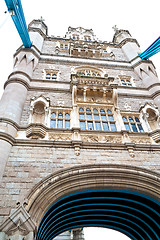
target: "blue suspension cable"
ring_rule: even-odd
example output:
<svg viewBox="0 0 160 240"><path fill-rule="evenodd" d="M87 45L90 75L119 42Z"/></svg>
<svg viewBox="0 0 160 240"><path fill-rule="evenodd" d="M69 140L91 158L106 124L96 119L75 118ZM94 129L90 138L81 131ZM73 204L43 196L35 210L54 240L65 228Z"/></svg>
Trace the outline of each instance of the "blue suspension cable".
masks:
<svg viewBox="0 0 160 240"><path fill-rule="evenodd" d="M23 43L23 44L26 48L30 48L32 44L31 43L31 42L28 31L24 15L22 5L20 0L5 0L5 2L7 6L8 10L11 14L12 19L15 25Z"/></svg>

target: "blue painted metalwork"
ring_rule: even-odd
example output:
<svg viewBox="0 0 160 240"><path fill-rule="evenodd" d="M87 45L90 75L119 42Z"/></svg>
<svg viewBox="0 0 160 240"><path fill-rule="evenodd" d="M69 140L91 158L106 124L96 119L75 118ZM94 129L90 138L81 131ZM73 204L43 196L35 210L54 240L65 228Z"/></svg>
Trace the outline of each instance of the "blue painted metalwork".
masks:
<svg viewBox="0 0 160 240"><path fill-rule="evenodd" d="M142 59L146 59L146 60L154 55L160 51L160 37L158 37L145 51L140 54L140 56Z"/></svg>
<svg viewBox="0 0 160 240"><path fill-rule="evenodd" d="M127 235L132 239L137 240L160 240L160 203L154 199L143 194L137 193L132 191L128 191L116 189L100 189L98 190L91 190L74 193L62 198L53 204L47 211L44 215L38 229L37 240L50 240L65 231L79 227L95 226L112 228L121 232Z"/></svg>
<svg viewBox="0 0 160 240"><path fill-rule="evenodd" d="M15 25L23 43L23 44L26 48L30 48L32 44L31 43L31 42L28 31L24 15L22 5L20 0L5 0L5 2L7 6L8 10L11 14L12 19Z"/></svg>

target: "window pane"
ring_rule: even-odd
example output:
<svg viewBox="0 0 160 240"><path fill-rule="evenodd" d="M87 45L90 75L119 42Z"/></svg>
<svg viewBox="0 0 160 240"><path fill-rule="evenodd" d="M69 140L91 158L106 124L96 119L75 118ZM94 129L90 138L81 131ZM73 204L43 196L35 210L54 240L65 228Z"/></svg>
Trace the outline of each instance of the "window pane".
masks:
<svg viewBox="0 0 160 240"><path fill-rule="evenodd" d="M101 113L105 113L105 112L102 108L100 111Z"/></svg>
<svg viewBox="0 0 160 240"><path fill-rule="evenodd" d="M92 115L90 114L85 115L87 116L87 120L92 120Z"/></svg>
<svg viewBox="0 0 160 240"><path fill-rule="evenodd" d="M95 115L94 113L94 120L99 120L99 118L100 120L99 115Z"/></svg>
<svg viewBox="0 0 160 240"><path fill-rule="evenodd" d="M107 121L106 115L101 115L101 119L105 121Z"/></svg>
<svg viewBox="0 0 160 240"><path fill-rule="evenodd" d="M54 111L51 115L51 118L56 118L56 113Z"/></svg>
<svg viewBox="0 0 160 240"><path fill-rule="evenodd" d="M101 123L103 124L103 130L105 131L109 131L108 123L106 122Z"/></svg>
<svg viewBox="0 0 160 240"><path fill-rule="evenodd" d="M117 131L115 123L110 123L111 131Z"/></svg>
<svg viewBox="0 0 160 240"><path fill-rule="evenodd" d="M51 128L56 128L56 120L51 120L50 125Z"/></svg>
<svg viewBox="0 0 160 240"><path fill-rule="evenodd" d="M101 130L101 126L100 122L95 122L96 130Z"/></svg>
<svg viewBox="0 0 160 240"><path fill-rule="evenodd" d="M70 119L70 115L67 113L66 112L65 117L66 119Z"/></svg>
<svg viewBox="0 0 160 240"><path fill-rule="evenodd" d="M83 113L79 113L79 119L85 119L84 114Z"/></svg>
<svg viewBox="0 0 160 240"><path fill-rule="evenodd" d="M112 114L111 110L108 109L107 112L107 114Z"/></svg>
<svg viewBox="0 0 160 240"><path fill-rule="evenodd" d="M141 124L138 124L138 128L140 132L144 132L144 131Z"/></svg>
<svg viewBox="0 0 160 240"><path fill-rule="evenodd" d="M129 121L131 122L135 122L134 121L132 117L129 117Z"/></svg>
<svg viewBox="0 0 160 240"><path fill-rule="evenodd" d="M89 121L88 123L87 121L88 129L89 130L94 130L93 126L93 122Z"/></svg>
<svg viewBox="0 0 160 240"><path fill-rule="evenodd" d="M58 126L56 127L60 128L63 128L63 120L58 120Z"/></svg>
<svg viewBox="0 0 160 240"><path fill-rule="evenodd" d="M125 125L125 129L130 132L131 132L130 127L128 123L123 124Z"/></svg>
<svg viewBox="0 0 160 240"><path fill-rule="evenodd" d="M136 123L132 123L131 125L133 132L138 132L137 128L135 124Z"/></svg>
<svg viewBox="0 0 160 240"><path fill-rule="evenodd" d="M70 120L65 120L65 128L69 129L70 127Z"/></svg>
<svg viewBox="0 0 160 240"><path fill-rule="evenodd" d="M135 117L135 121L138 122L140 122L139 118Z"/></svg>
<svg viewBox="0 0 160 240"><path fill-rule="evenodd" d="M59 113L58 116L58 118L63 118L63 114L61 113Z"/></svg>
<svg viewBox="0 0 160 240"><path fill-rule="evenodd" d="M80 121L80 128L83 130L87 129L86 128L85 121Z"/></svg>
<svg viewBox="0 0 160 240"><path fill-rule="evenodd" d="M80 107L79 112L84 112L84 110L85 109L81 108Z"/></svg>
<svg viewBox="0 0 160 240"><path fill-rule="evenodd" d="M88 108L87 107L86 112L90 112L92 111Z"/></svg>
<svg viewBox="0 0 160 240"><path fill-rule="evenodd" d="M126 117L123 116L123 118L122 116L123 122L128 122Z"/></svg>
<svg viewBox="0 0 160 240"><path fill-rule="evenodd" d="M109 122L110 121L114 121L113 115L108 115Z"/></svg>
<svg viewBox="0 0 160 240"><path fill-rule="evenodd" d="M93 113L98 113L98 111L99 110L95 109L94 108Z"/></svg>

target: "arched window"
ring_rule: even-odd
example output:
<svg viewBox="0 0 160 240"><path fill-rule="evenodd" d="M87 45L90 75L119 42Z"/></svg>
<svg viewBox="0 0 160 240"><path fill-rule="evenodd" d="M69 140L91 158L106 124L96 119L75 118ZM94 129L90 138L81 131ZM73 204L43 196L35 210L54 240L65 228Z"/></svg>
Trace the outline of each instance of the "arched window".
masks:
<svg viewBox="0 0 160 240"><path fill-rule="evenodd" d="M51 115L50 127L53 128L58 128L62 129L60 128L70 129L70 114L67 112L68 113L64 112L59 112L55 111L57 112L52 112Z"/></svg>
<svg viewBox="0 0 160 240"><path fill-rule="evenodd" d="M125 127L125 129L130 132L144 132L143 128L138 117L130 116L124 116L122 117Z"/></svg>
<svg viewBox="0 0 160 240"><path fill-rule="evenodd" d="M108 110L104 109L100 109L94 108L94 109L86 107L82 108L79 108L79 116L80 126L81 130L89 130L106 131L117 131L115 121L111 110L109 108ZM83 113L82 111L83 108Z"/></svg>

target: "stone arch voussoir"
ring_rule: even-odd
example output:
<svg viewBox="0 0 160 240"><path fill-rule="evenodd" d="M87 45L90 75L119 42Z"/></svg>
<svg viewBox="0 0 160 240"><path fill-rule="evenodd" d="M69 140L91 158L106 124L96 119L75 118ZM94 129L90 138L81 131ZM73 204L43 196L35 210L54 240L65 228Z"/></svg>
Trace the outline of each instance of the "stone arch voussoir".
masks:
<svg viewBox="0 0 160 240"><path fill-rule="evenodd" d="M44 179L40 182L32 189L27 198L28 202L26 209L29 213L31 217L35 222L38 225L43 216L46 211L54 202L63 197L69 194L80 191L95 189L101 189L105 188L110 189L117 189L130 190L136 192L142 193L155 199L160 201L160 175L151 171L144 169L130 166L118 165L111 165L104 164L100 165L81 165L61 170L56 172Z"/></svg>

